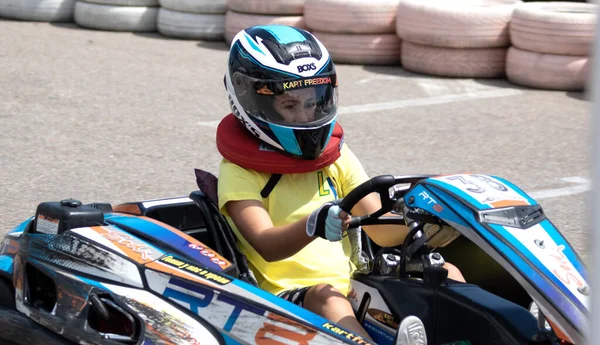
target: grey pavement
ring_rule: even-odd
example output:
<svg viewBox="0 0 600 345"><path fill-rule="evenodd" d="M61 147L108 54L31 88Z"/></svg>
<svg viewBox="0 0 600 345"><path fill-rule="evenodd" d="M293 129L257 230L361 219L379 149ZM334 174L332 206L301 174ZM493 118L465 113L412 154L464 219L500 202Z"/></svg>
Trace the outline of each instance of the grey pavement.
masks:
<svg viewBox="0 0 600 345"><path fill-rule="evenodd" d="M32 23L0 20L0 195L1 234L33 214L38 203L72 197L87 202L119 202L187 195L196 188L193 167L203 168L216 174L220 157L215 144L215 123L229 112L222 81L228 49L224 42L204 42L169 39L156 34L138 34L87 30L72 24ZM540 202L550 218L587 259L587 193L568 191L563 195L551 191L576 185L561 179L571 177L589 180L590 103L585 93L536 90L513 85L502 79L484 80L440 78L410 73L397 66L378 66L338 65L341 110L340 121L345 130L347 143L360 159L369 175L476 172L502 176L529 192L550 191Z"/></svg>

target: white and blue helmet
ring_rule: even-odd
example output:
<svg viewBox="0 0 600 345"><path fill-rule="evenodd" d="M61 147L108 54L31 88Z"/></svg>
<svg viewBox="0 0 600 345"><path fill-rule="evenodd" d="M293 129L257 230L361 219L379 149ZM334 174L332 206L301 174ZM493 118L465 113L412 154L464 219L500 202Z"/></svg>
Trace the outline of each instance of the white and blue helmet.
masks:
<svg viewBox="0 0 600 345"><path fill-rule="evenodd" d="M335 67L327 50L319 40L309 32L290 26L276 25L252 26L241 31L232 40L225 83L232 112L245 128L265 143L277 149L302 159L317 159L327 145L334 127L337 115L338 97Z"/></svg>

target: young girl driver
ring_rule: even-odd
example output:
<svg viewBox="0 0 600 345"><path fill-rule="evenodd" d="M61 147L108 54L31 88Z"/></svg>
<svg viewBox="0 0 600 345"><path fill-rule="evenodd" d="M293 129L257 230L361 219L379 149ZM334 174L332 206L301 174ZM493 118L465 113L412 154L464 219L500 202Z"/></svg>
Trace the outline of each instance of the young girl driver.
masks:
<svg viewBox="0 0 600 345"><path fill-rule="evenodd" d="M224 158L220 164L218 180L218 198L220 211L227 217L238 239L241 251L245 254L261 288L306 308L369 340L369 335L360 325L346 296L349 288L350 271L348 239L342 235L348 227L349 216L334 203L369 178L360 163L343 141L342 129L336 122L338 110L338 92L335 68L327 50L317 38L308 32L287 26L270 25L247 28L238 33L232 41L225 78L225 84L233 114L222 121L217 132L217 143ZM364 226L370 238L380 246L400 245L409 231L405 226ZM408 317L401 324L397 344L427 344L422 322L418 318ZM381 207L378 196L373 193L360 201L350 212L354 215L363 215L375 212ZM449 278L464 281L458 269L448 264ZM324 219L325 226L316 228L317 220Z"/></svg>

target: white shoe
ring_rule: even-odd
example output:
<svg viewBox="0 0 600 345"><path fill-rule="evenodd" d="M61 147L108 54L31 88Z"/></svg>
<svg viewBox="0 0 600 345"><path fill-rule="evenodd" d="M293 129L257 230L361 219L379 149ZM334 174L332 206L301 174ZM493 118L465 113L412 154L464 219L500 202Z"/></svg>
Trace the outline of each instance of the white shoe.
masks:
<svg viewBox="0 0 600 345"><path fill-rule="evenodd" d="M540 311L538 306L535 302L531 302L529 309L530 313L538 320L538 325L541 329L541 324L540 326L541 321L545 322L543 327L547 330L552 330L551 326L549 324L546 320L544 315L542 313L542 319L540 319Z"/></svg>
<svg viewBox="0 0 600 345"><path fill-rule="evenodd" d="M404 318L400 324L396 341L396 345L427 345L427 338L423 322L417 317L412 315Z"/></svg>

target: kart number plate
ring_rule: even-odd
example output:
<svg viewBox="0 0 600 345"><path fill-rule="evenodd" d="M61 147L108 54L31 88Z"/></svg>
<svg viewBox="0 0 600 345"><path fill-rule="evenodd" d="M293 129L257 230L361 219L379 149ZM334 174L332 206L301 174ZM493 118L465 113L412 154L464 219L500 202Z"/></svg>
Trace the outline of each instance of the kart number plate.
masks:
<svg viewBox="0 0 600 345"><path fill-rule="evenodd" d="M479 174L456 174L435 178L436 180L454 186L474 199L481 204L493 207L499 207L519 205L529 205L528 199L517 191L491 176Z"/></svg>

